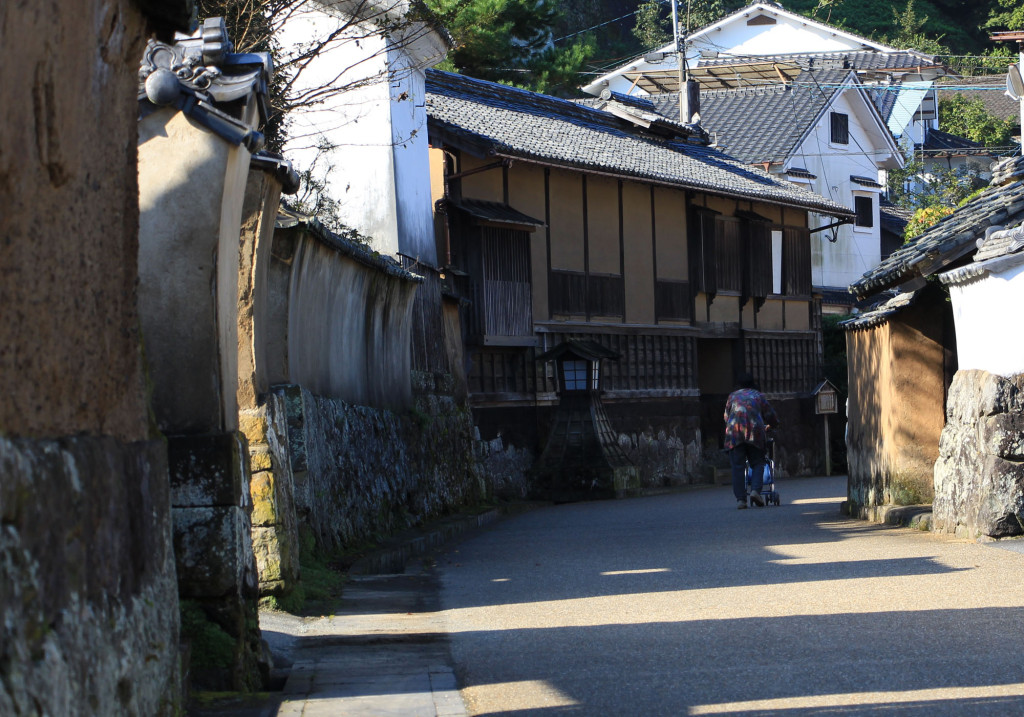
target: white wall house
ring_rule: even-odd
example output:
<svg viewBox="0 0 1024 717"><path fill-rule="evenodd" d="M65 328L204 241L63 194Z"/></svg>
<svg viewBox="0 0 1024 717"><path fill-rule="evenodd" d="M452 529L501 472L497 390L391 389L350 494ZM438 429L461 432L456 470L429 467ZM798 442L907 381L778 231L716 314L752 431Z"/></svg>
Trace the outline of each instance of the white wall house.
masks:
<svg viewBox="0 0 1024 717"><path fill-rule="evenodd" d="M785 162L782 172L801 167L814 177L809 179L810 187L818 193L854 210L858 214L854 223L819 231L812 242L812 280L815 287L843 290L881 261L881 226L879 214L879 199L884 186L877 181L880 171L903 167L903 158L893 137L886 129L877 110L853 76L846 80L845 88L836 93L809 128L806 135ZM828 217L812 217L812 226L822 227L834 221Z"/></svg>
<svg viewBox="0 0 1024 717"><path fill-rule="evenodd" d="M296 90L320 93L319 104L293 111L286 150L300 172L312 168L314 176L326 182L326 194L339 205L339 213L344 224L371 238L375 250L392 256L400 254L436 266L429 179L424 83L424 70L443 60L451 44L446 32L426 21L408 19L409 0L373 0L358 2L347 0L311 0L285 25L280 41L291 54L303 46L342 30L340 35L301 74ZM388 30L380 29L385 20Z"/></svg>
<svg viewBox="0 0 1024 717"><path fill-rule="evenodd" d="M945 72L934 58L914 51L890 47L788 11L775 3L758 2L745 7L714 23L694 31L686 37L685 54L690 77L708 89L740 85L754 86L778 82L781 75L792 79L810 64L821 69L848 69L856 71L863 84L874 87L878 95L877 102L891 132L898 137L908 136L914 143L922 143L926 126L937 126L934 80ZM675 46L671 43L625 63L583 87L588 94L599 95L604 90L641 96L679 90Z"/></svg>

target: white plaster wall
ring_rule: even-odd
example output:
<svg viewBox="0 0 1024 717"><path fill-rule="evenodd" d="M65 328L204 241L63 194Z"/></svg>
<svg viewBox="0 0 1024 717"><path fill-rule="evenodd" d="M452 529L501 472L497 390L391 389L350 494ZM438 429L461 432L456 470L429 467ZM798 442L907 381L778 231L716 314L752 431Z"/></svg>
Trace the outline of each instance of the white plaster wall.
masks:
<svg viewBox="0 0 1024 717"><path fill-rule="evenodd" d="M375 250L393 255L399 251L390 124L389 89L387 80L385 40L380 36L360 37L365 31L353 29L347 41L337 43L310 64L297 83L299 91L328 86L347 89L342 93L328 96L317 106L300 108L294 112L285 151L300 173L313 168L316 177L327 181L327 193L338 205L342 221L373 239ZM287 47L328 35L343 24L344 20L314 9L309 9L285 24L281 43Z"/></svg>
<svg viewBox="0 0 1024 717"><path fill-rule="evenodd" d="M880 162L892 162L892 151L885 142L855 91L851 90L837 98L831 111L846 113L849 117L849 144L832 144L829 110L825 112L793 157L789 166L804 167L816 176L811 187L816 193L854 209L854 195L871 196L875 215L873 228L862 228L844 224L836 230L837 242L828 241L834 231L826 230L812 234L812 284L818 287L846 287L880 262L880 233L877 192L851 182L850 176L878 178ZM811 228L833 223L835 218L811 214Z"/></svg>
<svg viewBox="0 0 1024 717"><path fill-rule="evenodd" d="M433 266L437 265L430 180L429 148L425 104L425 74L415 67L416 61L406 53L393 50L389 53L391 66L395 69L395 78L391 85L392 153L395 176L397 227L399 239L398 246L401 253Z"/></svg>
<svg viewBox="0 0 1024 717"><path fill-rule="evenodd" d="M433 236L423 72L428 65L443 58L443 52L427 61L417 54L430 34L418 23L391 42L366 27L350 28L346 40L336 43L304 71L299 83L302 88L345 87L347 91L327 97L321 105L294 111L286 152L301 172L314 166L315 176L327 181L327 194L337 203L342 222L370 238L374 249L388 255L405 254L436 265ZM309 6L285 26L281 42L292 48L312 37L323 37L340 27L345 20Z"/></svg>
<svg viewBox="0 0 1024 717"><path fill-rule="evenodd" d="M959 370L978 369L1005 377L1024 373L1024 334L1007 319L1024 301L1024 257L1020 263L968 283L949 286L954 315Z"/></svg>

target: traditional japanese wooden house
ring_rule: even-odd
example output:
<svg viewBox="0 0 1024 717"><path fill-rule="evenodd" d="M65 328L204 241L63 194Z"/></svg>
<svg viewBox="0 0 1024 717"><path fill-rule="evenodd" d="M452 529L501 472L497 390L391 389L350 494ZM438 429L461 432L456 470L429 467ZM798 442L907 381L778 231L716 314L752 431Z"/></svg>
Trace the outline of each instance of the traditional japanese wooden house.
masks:
<svg viewBox="0 0 1024 717"><path fill-rule="evenodd" d="M626 105L598 110L560 99L448 73L427 72L427 107L439 258L457 291L470 300L464 319L471 406L483 434L537 447L556 397L553 367L533 361L536 355L570 339L590 339L617 353L621 359L605 367L603 400L613 426L637 447L644 439L674 437L679 441L671 466L646 466L646 477L696 471L704 450L720 447L723 403L739 370L754 372L787 420L783 444L791 470L810 470L824 459L815 428L809 395L821 378L820 303L812 294L809 211L849 221L853 212L802 187L742 163L709 146L705 132Z"/></svg>

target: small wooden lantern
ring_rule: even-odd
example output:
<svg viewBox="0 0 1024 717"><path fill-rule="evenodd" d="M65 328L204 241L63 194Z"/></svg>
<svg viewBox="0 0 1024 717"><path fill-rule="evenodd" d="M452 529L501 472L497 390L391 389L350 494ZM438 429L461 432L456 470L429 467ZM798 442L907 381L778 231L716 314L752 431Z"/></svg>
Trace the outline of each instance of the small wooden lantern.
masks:
<svg viewBox="0 0 1024 717"><path fill-rule="evenodd" d="M815 401L815 409L817 414L834 414L838 412L838 392L835 386L831 384L828 380L824 380L814 391Z"/></svg>
<svg viewBox="0 0 1024 717"><path fill-rule="evenodd" d="M560 344L548 351L537 356L536 361L555 361L557 369L558 390L560 395L588 393L597 393L601 391L601 360L606 359L618 359L618 354L594 341L575 339L571 339Z"/></svg>

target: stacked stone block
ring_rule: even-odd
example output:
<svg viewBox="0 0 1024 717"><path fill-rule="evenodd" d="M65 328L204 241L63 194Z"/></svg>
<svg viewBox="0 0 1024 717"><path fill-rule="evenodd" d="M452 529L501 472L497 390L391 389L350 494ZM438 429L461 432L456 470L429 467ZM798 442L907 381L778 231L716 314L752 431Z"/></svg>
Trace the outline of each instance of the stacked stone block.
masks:
<svg viewBox="0 0 1024 717"><path fill-rule="evenodd" d="M1000 538L1024 534L1024 374L1006 378L980 370L957 371L950 389L947 402L947 423L941 434L939 458L935 466L935 497L933 505L933 530L973 538Z"/></svg>

